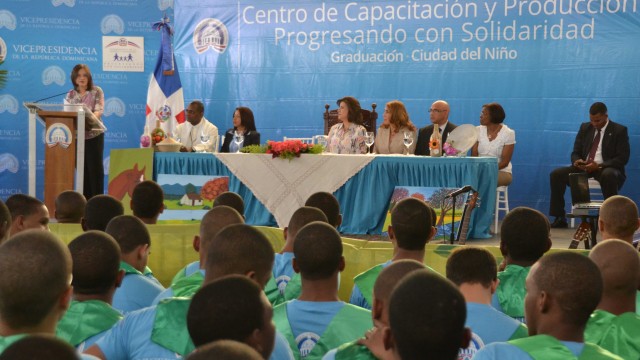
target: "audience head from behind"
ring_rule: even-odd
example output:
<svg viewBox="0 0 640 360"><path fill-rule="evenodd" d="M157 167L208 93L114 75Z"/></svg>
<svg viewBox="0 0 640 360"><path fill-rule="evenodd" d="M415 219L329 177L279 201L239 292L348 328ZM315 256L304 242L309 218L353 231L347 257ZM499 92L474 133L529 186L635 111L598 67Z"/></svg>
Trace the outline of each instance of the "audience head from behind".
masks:
<svg viewBox="0 0 640 360"><path fill-rule="evenodd" d="M323 212L317 208L308 206L304 206L297 209L293 214L289 222L288 226L284 228L285 247L285 251L292 252L293 250L293 244L296 236L299 230L306 225L312 222L317 221L328 223L327 218Z"/></svg>
<svg viewBox="0 0 640 360"><path fill-rule="evenodd" d="M21 338L6 348L0 355L0 360L29 360L44 359L67 360L79 360L80 357L74 348L66 342L52 335L44 334L34 334Z"/></svg>
<svg viewBox="0 0 640 360"><path fill-rule="evenodd" d="M573 252L565 251L546 255L533 265L526 279L525 316L530 336L541 334L553 336L561 340L569 340L561 338L568 334L581 337L590 315L596 308L601 298L603 290L602 276L594 262L584 255ZM555 332L559 329L563 330L560 336Z"/></svg>
<svg viewBox="0 0 640 360"><path fill-rule="evenodd" d="M215 206L204 215L200 223L199 235L194 236L193 245L194 249L200 254L200 261L201 267L206 264L207 250L208 246L214 238L221 230L227 226L237 224L244 224L244 220L243 216L231 207L224 205L218 205L220 206Z"/></svg>
<svg viewBox="0 0 640 360"><path fill-rule="evenodd" d="M498 284L496 258L487 250L480 247L466 246L468 247L460 247L454 250L448 258L446 264L446 277L458 287L479 285L483 288L490 291L486 300L490 302L490 295L495 292Z"/></svg>
<svg viewBox="0 0 640 360"><path fill-rule="evenodd" d="M332 226L337 229L341 225L342 221L342 215L340 211L340 206L338 201L333 194L326 192L317 192L313 194L306 200L305 205L306 206L314 207L319 209L326 215L328 222Z"/></svg>
<svg viewBox="0 0 640 360"><path fill-rule="evenodd" d="M397 284L407 275L417 270L426 269L424 264L414 260L402 259L393 262L383 269L376 280L373 290L373 297L372 316L374 321L378 321L385 325L389 325L389 303L392 292Z"/></svg>
<svg viewBox="0 0 640 360"><path fill-rule="evenodd" d="M241 342L230 340L217 340L219 341L212 342L199 347L186 358L188 360L208 360L213 359L236 360L262 360L263 356L250 346Z"/></svg>
<svg viewBox="0 0 640 360"><path fill-rule="evenodd" d="M8 208L4 202L0 199L0 245L9 238L12 222L11 214Z"/></svg>
<svg viewBox="0 0 640 360"><path fill-rule="evenodd" d="M606 199L603 203L599 212L598 227L602 235L603 240L612 239L620 239L632 244L634 233L638 230L640 223L638 208L634 201L624 196L619 195L615 195Z"/></svg>
<svg viewBox="0 0 640 360"><path fill-rule="evenodd" d="M272 245L262 233L251 226L243 224L236 224L226 226L214 236L207 248L207 255L205 269L205 284L227 275L244 275L258 284L260 288L264 288L270 278L274 260L274 251Z"/></svg>
<svg viewBox="0 0 640 360"><path fill-rule="evenodd" d="M220 206L228 206L236 210L239 214L244 216L244 202L242 198L238 194L233 192L227 191L217 196L214 200L213 204L213 208Z"/></svg>
<svg viewBox="0 0 640 360"><path fill-rule="evenodd" d="M87 201L83 194L72 190L68 190L60 193L55 200L55 209L54 214L55 218L58 223L71 223L80 224L85 212L85 208Z"/></svg>
<svg viewBox="0 0 640 360"><path fill-rule="evenodd" d="M385 328L384 338L385 348L392 351L396 359L408 360L421 359L452 360L457 359L459 348L467 348L471 336L469 328L465 328L466 312L466 305L463 296L453 283L439 275L425 269L412 272L399 282L391 294L389 309L389 317L390 327Z"/></svg>
<svg viewBox="0 0 640 360"><path fill-rule="evenodd" d="M598 306L598 308L609 312L613 314L618 315L628 312L636 313L636 300L638 285L640 282L640 260L636 249L630 244L622 240L616 239L609 239L598 244L590 251L589 257L596 265L599 269L601 273L603 281L603 295Z"/></svg>
<svg viewBox="0 0 640 360"><path fill-rule="evenodd" d="M435 223L433 220L435 212L423 201L412 197L399 201L393 208L391 212L391 224L388 231L391 241L400 249L410 251L424 251L426 244L436 233Z"/></svg>
<svg viewBox="0 0 640 360"><path fill-rule="evenodd" d="M523 266L529 266L539 259L551 248L550 229L550 225L548 219L540 212L534 209L526 207L517 207L509 212L503 220L500 230L500 250L507 264L517 264Z"/></svg>
<svg viewBox="0 0 640 360"><path fill-rule="evenodd" d="M112 237L118 243L121 253L121 260L141 272L144 272L146 265L147 267L148 257L150 252L151 240L149 232L146 226L141 220L134 216L130 215L121 215L113 218L106 227L105 232Z"/></svg>
<svg viewBox="0 0 640 360"><path fill-rule="evenodd" d="M164 194L162 188L155 182L148 179L137 184L133 191L130 206L134 216L136 216L146 224L156 224L159 216L164 210Z"/></svg>
<svg viewBox="0 0 640 360"><path fill-rule="evenodd" d="M10 232L10 237L24 230L31 229L49 230L49 212L45 204L36 198L25 194L15 194L8 198L6 202L6 205L9 210L12 220Z"/></svg>
<svg viewBox="0 0 640 360"><path fill-rule="evenodd" d="M67 246L52 233L38 230L25 230L12 237L0 246L0 326L3 336L22 334L39 333L54 334L58 322L69 306L72 294L72 260Z"/></svg>
<svg viewBox="0 0 640 360"><path fill-rule="evenodd" d="M301 274L303 280L311 281L337 279L339 273L343 271L345 266L345 260L343 256L343 249L341 237L335 229L327 223L316 221L306 225L299 230L294 241L292 266L295 271Z"/></svg>
<svg viewBox="0 0 640 360"><path fill-rule="evenodd" d="M273 349L275 336L275 328L272 321L273 313L272 307L261 288L257 283L242 275L230 275L215 280L201 288L193 297L187 315L187 327L194 344L197 347L219 340L232 340L245 343L260 353L264 359L268 359Z"/></svg>
<svg viewBox="0 0 640 360"><path fill-rule="evenodd" d="M108 195L96 195L87 201L84 217L81 222L84 231L95 230L105 231L108 223L114 218L124 214L124 208L121 202L113 197Z"/></svg>
<svg viewBox="0 0 640 360"><path fill-rule="evenodd" d="M75 300L81 301L98 298L110 304L115 290L121 283L124 276L124 271L120 269L121 254L119 245L111 235L100 231L92 230L79 235L68 244L73 264L72 273L73 277L72 282Z"/></svg>

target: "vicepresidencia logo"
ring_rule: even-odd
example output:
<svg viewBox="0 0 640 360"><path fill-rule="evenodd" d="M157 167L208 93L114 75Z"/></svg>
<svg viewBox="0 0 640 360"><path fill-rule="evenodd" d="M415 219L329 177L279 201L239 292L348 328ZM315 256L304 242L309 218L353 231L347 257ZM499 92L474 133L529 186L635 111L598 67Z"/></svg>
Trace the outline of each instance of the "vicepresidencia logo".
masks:
<svg viewBox="0 0 640 360"><path fill-rule="evenodd" d="M11 95L7 94L3 94L5 95L0 95L0 114L6 112L8 112L12 114L17 114L19 109L19 107L17 99Z"/></svg>
<svg viewBox="0 0 640 360"><path fill-rule="evenodd" d="M4 27L5 28L9 30L15 30L17 25L17 23L15 15L11 12L7 10L0 10L0 29Z"/></svg>
<svg viewBox="0 0 640 360"><path fill-rule="evenodd" d="M112 32L120 35L124 33L124 26L125 28L124 21L120 17L114 14L112 14L104 17L101 22L101 30L102 34L106 35Z"/></svg>
<svg viewBox="0 0 640 360"><path fill-rule="evenodd" d="M228 45L229 39L229 34L225 25L217 19L212 18L208 18L201 21L196 27L193 34L193 44L196 51L199 55L205 52L209 49L212 49L220 54L224 53Z"/></svg>
<svg viewBox="0 0 640 360"><path fill-rule="evenodd" d="M112 97L105 101L104 110L104 116L110 116L114 114L119 117L124 117L126 113L126 107L124 102L120 98L116 97Z"/></svg>
<svg viewBox="0 0 640 360"><path fill-rule="evenodd" d="M68 126L62 123L53 123L47 130L45 134L45 141L46 145L50 148L54 147L58 145L65 149L69 147L71 143L72 139L71 132Z"/></svg>
<svg viewBox="0 0 640 360"><path fill-rule="evenodd" d="M9 153L2 153L4 154L0 154L0 173L7 171L11 173L17 173L19 169L19 162L17 158L13 154Z"/></svg>
<svg viewBox="0 0 640 360"><path fill-rule="evenodd" d="M57 7L64 4L65 5L69 7L74 7L75 5L75 0L51 0L52 5L55 7Z"/></svg>
<svg viewBox="0 0 640 360"><path fill-rule="evenodd" d="M169 8L173 8L173 4L174 0L158 0L158 7L160 11L165 10Z"/></svg>
<svg viewBox="0 0 640 360"><path fill-rule="evenodd" d="M43 85L49 85L54 83L63 86L65 83L66 75L64 71L61 67L53 65L55 66L50 66L43 70L42 77L42 81Z"/></svg>

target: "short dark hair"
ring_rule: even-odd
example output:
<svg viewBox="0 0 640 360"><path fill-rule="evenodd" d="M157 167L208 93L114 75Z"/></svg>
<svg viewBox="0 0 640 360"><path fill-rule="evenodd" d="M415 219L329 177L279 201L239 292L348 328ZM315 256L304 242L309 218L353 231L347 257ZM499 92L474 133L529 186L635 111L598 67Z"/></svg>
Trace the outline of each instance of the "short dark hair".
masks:
<svg viewBox="0 0 640 360"><path fill-rule="evenodd" d="M0 360L19 360L42 359L71 360L79 360L80 358L76 350L68 343L49 334L29 334L7 347L0 355Z"/></svg>
<svg viewBox="0 0 640 360"><path fill-rule="evenodd" d="M230 207L236 210L240 215L244 215L244 202L242 197L238 194L234 192L227 191L222 193L215 198L213 203L213 207L225 205Z"/></svg>
<svg viewBox="0 0 640 360"><path fill-rule="evenodd" d="M363 122L363 118L361 106L359 102L356 98L350 96L346 96L336 101L338 106L343 102L347 105L348 111L348 121L361 126Z"/></svg>
<svg viewBox="0 0 640 360"><path fill-rule="evenodd" d="M105 231L108 223L117 216L124 214L124 208L121 202L113 197L108 195L96 195L88 200L85 208L84 223L86 230L96 230Z"/></svg>
<svg viewBox="0 0 640 360"><path fill-rule="evenodd" d="M88 80L87 85L87 89L88 91L92 90L94 86L90 69L89 69L88 65L84 64L76 64L72 70L70 77L75 90L78 91L78 86L76 80L79 74L80 69L81 70L85 70L86 71Z"/></svg>
<svg viewBox="0 0 640 360"><path fill-rule="evenodd" d="M33 214L37 212L39 207L43 206L45 204L38 199L32 196L24 194L16 194L9 197L6 202L6 205L10 213L12 219L15 219L19 216L23 216L25 217Z"/></svg>
<svg viewBox="0 0 640 360"><path fill-rule="evenodd" d="M0 233L0 245L7 235L10 233L10 229L12 221L11 213L5 203L0 199L0 231L5 230L6 232Z"/></svg>
<svg viewBox="0 0 640 360"><path fill-rule="evenodd" d="M621 297L636 297L638 282L640 279L640 260L638 256L638 251L630 244L622 240L616 239L608 239L597 244L590 252L588 257L599 267L603 280L603 297L606 296L612 299L617 299Z"/></svg>
<svg viewBox="0 0 640 360"><path fill-rule="evenodd" d="M337 230L326 223L316 221L306 225L299 230L294 241L293 250L296 262L300 270L301 275L303 279L314 280L326 279L331 277L338 269L342 257L343 249L341 238Z"/></svg>
<svg viewBox="0 0 640 360"><path fill-rule="evenodd" d="M244 219L241 214L240 214L231 207L224 205L219 205L208 211L203 217L200 224L200 251L206 251L209 244L221 230L227 226L235 224L244 224Z"/></svg>
<svg viewBox="0 0 640 360"><path fill-rule="evenodd" d="M306 225L312 222L317 221L328 223L327 218L323 212L319 209L315 207L308 206L304 206L297 209L292 215L287 228L288 235L287 233L288 238L294 239L300 229Z"/></svg>
<svg viewBox="0 0 640 360"><path fill-rule="evenodd" d="M326 192L316 192L309 197L306 201L304 205L317 208L321 210L326 216L328 221L332 226L336 227L339 225L340 213L340 205L338 201L332 193Z"/></svg>
<svg viewBox="0 0 640 360"><path fill-rule="evenodd" d="M188 105L193 105L198 113L204 113L204 105L202 101L198 100L194 100Z"/></svg>
<svg viewBox="0 0 640 360"><path fill-rule="evenodd" d="M72 263L69 251L66 245L54 235L49 232L38 230L26 230L15 235L0 246L0 317L10 328L17 329L36 326L41 323L59 301L60 297L70 284Z"/></svg>
<svg viewBox="0 0 640 360"><path fill-rule="evenodd" d="M398 247L407 250L424 250L425 246L429 239L434 225L432 222L432 213L429 209L429 206L423 201L415 198L409 197L398 202L391 211L391 223Z"/></svg>
<svg viewBox="0 0 640 360"><path fill-rule="evenodd" d="M251 109L247 107L238 107L234 110L238 111L240 115L241 123L245 128L246 131L257 131L256 129L254 115Z"/></svg>
<svg viewBox="0 0 640 360"><path fill-rule="evenodd" d="M55 217L59 223L80 223L85 211L85 208L87 201L83 194L72 190L68 190L60 193L55 200Z"/></svg>
<svg viewBox="0 0 640 360"><path fill-rule="evenodd" d="M505 112L502 106L498 103L493 103L484 104L483 107L486 110L489 117L490 122L496 124L503 123L506 116Z"/></svg>
<svg viewBox="0 0 640 360"><path fill-rule="evenodd" d="M81 234L72 241L68 245L73 263L73 268L72 272L73 276L72 282L74 293L90 295L101 295L106 294L115 286L119 272L121 256L120 255L120 247L113 237L101 231L92 230Z"/></svg>
<svg viewBox="0 0 640 360"><path fill-rule="evenodd" d="M608 110L606 105L602 102L594 102L590 107L589 111L590 115L605 114L607 114Z"/></svg>
<svg viewBox="0 0 640 360"><path fill-rule="evenodd" d="M261 360L264 358L257 351L247 344L238 341L230 340L218 340L198 347L195 351L188 355L187 360L208 360L213 359L236 360Z"/></svg>
<svg viewBox="0 0 640 360"><path fill-rule="evenodd" d="M537 269L530 272L532 279L539 291L544 291L554 297L562 310L563 320L577 327L585 326L591 314L596 308L600 301L603 290L603 283L601 273L593 261L584 255L568 251L563 251L544 256L537 263Z"/></svg>
<svg viewBox="0 0 640 360"><path fill-rule="evenodd" d="M403 360L422 359L455 359L457 355L465 334L466 308L465 300L459 290L448 280L426 269L414 271L401 280L392 293L389 308L389 316L391 332L394 339L397 352Z"/></svg>
<svg viewBox="0 0 640 360"><path fill-rule="evenodd" d="M464 283L478 283L486 288L490 287L492 282L497 280L497 267L496 260L492 253L485 249L480 247L467 246L458 248L453 251L448 258L446 264L446 277L459 287Z"/></svg>
<svg viewBox="0 0 640 360"><path fill-rule="evenodd" d="M122 254L126 254L130 253L140 246L150 244L151 240L149 232L145 224L141 220L134 216L128 215L120 215L112 219L107 226L105 232L113 237L119 246Z"/></svg>
<svg viewBox="0 0 640 360"><path fill-rule="evenodd" d="M425 265L415 260L405 259L394 261L381 271L375 282L373 292L376 299L386 302L388 301L395 286L407 275L417 270L425 269Z"/></svg>
<svg viewBox="0 0 640 360"><path fill-rule="evenodd" d="M157 216L163 208L164 194L162 189L156 182L149 180L145 180L136 185L133 191L131 201L131 208L135 217L148 218L153 218Z"/></svg>
<svg viewBox="0 0 640 360"><path fill-rule="evenodd" d="M509 212L504 218L500 230L500 237L501 247L505 247L509 256L514 260L523 261L536 261L549 249L549 241L550 227L548 219L540 212L534 209L526 207L517 207Z"/></svg>
<svg viewBox="0 0 640 360"><path fill-rule="evenodd" d="M633 236L633 235L638 228L638 208L634 201L624 196L618 195L614 195L606 199L602 204L599 214L599 218L606 226L606 232L613 236L625 238Z"/></svg>
<svg viewBox="0 0 640 360"><path fill-rule="evenodd" d="M216 280L202 287L193 297L187 315L187 325L189 333L195 346L200 346L213 341L224 339L243 341L256 329L262 329L264 325L264 306L261 299L262 289L247 277L239 275L231 275Z"/></svg>

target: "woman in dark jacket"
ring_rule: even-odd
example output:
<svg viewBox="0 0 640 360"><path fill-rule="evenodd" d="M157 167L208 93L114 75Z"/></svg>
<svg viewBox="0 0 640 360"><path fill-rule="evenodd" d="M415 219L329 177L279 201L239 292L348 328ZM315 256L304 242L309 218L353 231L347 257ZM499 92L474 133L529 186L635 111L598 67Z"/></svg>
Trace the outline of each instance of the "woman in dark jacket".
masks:
<svg viewBox="0 0 640 360"><path fill-rule="evenodd" d="M226 131L223 144L220 152L224 153L233 152L237 152L237 150L245 146L252 145L260 145L260 133L256 131L256 130L253 112L247 107L237 107L234 113L233 122L234 127ZM242 134L243 141L238 144L234 141L237 133Z"/></svg>

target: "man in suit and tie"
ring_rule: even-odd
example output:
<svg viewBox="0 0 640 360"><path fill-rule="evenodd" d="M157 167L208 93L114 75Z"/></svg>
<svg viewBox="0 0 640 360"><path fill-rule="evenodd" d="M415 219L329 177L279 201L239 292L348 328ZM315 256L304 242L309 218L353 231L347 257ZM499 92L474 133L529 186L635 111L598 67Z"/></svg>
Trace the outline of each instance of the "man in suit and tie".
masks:
<svg viewBox="0 0 640 360"><path fill-rule="evenodd" d="M589 109L590 122L582 123L575 139L573 151L571 154L572 166L558 168L552 171L550 175L551 198L550 205L550 215L556 217L550 227L554 228L566 228L564 193L568 184L570 173L586 172L600 183L603 195L605 199L617 194L626 179L625 168L630 156L630 147L627 127L609 120L606 105L601 102L595 102Z"/></svg>
<svg viewBox="0 0 640 360"><path fill-rule="evenodd" d="M434 124L438 124L442 138L442 144L446 142L448 134L458 126L448 121L448 119L450 108L448 103L443 100L436 100L431 106L429 110L431 124L420 129L419 132L415 151L415 155L429 155L429 141L434 129Z"/></svg>

